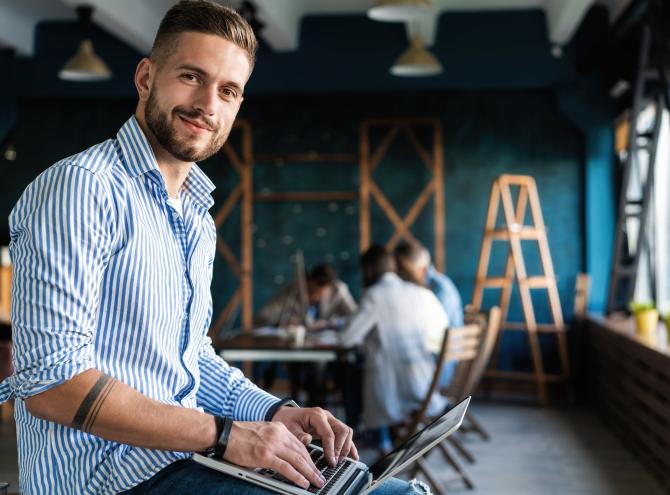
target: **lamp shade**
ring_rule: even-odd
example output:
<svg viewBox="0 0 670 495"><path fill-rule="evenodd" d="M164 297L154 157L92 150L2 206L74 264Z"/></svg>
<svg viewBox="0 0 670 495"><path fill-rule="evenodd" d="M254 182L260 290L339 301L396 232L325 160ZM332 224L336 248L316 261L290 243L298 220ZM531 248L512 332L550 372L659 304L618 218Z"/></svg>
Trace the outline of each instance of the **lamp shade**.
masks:
<svg viewBox="0 0 670 495"><path fill-rule="evenodd" d="M374 6L368 10L368 15L372 20L391 22L406 21L415 19L432 14L433 10L432 0L377 0Z"/></svg>
<svg viewBox="0 0 670 495"><path fill-rule="evenodd" d="M77 53L71 58L67 62L59 72L59 78L67 81L88 82L103 81L111 78L112 73L106 63L99 57L95 54L92 43L90 39L84 39L81 42Z"/></svg>
<svg viewBox="0 0 670 495"><path fill-rule="evenodd" d="M415 37L411 40L409 48L401 54L396 60L390 70L391 74L397 76L416 77L437 75L443 72L443 67L435 56L426 49L423 40L419 37Z"/></svg>

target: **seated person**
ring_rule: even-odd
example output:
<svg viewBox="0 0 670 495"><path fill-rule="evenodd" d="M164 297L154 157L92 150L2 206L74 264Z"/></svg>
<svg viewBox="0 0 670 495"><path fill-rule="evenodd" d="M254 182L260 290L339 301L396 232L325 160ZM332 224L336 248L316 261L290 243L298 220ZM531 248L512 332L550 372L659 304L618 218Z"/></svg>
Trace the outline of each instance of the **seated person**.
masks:
<svg viewBox="0 0 670 495"><path fill-rule="evenodd" d="M308 308L301 308L300 287L297 279L282 287L276 295L262 307L256 316L254 322L258 326L279 326L288 323L307 323L308 329L319 330L329 328L337 328L343 324L343 319L348 317L356 310L357 306L346 284L338 279L338 275L334 268L327 264L318 264L307 275L306 279Z"/></svg>
<svg viewBox="0 0 670 495"><path fill-rule="evenodd" d="M437 298L427 289L402 280L395 272L395 259L383 246L373 245L361 256L361 265L365 290L360 306L342 333L341 341L344 346L363 346L365 361L363 383L363 405L362 422L367 429L382 429L401 422L419 407L425 396L435 370L435 362L427 343L443 336L448 324L447 316ZM446 399L438 394L434 394L428 414L437 414L446 406ZM381 449L386 451L390 439L382 435Z"/></svg>
<svg viewBox="0 0 670 495"><path fill-rule="evenodd" d="M428 288L433 292L441 303L448 317L451 327L457 328L464 325L463 305L459 292L449 277L437 271L431 263L430 255L427 249L418 242L403 242L399 243L394 251L399 274L403 279ZM448 386L453 376L456 365L455 360L445 364L440 383L441 388ZM436 354L440 351L441 342L433 341L430 347L432 352Z"/></svg>

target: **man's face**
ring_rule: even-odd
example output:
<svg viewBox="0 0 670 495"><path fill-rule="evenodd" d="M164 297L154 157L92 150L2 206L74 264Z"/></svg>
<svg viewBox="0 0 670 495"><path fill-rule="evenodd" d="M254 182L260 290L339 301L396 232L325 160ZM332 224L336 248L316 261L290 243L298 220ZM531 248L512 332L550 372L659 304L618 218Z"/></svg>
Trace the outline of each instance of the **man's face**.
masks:
<svg viewBox="0 0 670 495"><path fill-rule="evenodd" d="M218 36L191 32L179 34L175 52L167 57L154 74L145 108L145 121L158 142L169 154L183 162L202 161L218 152L227 139L243 98L243 89L250 73L250 64L245 51L236 45Z"/></svg>

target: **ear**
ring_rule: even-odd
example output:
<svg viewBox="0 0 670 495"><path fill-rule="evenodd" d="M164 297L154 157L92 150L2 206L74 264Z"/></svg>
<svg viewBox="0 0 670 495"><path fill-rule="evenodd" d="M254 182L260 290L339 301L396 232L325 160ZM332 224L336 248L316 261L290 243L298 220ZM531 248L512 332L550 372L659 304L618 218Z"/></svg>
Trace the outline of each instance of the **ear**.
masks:
<svg viewBox="0 0 670 495"><path fill-rule="evenodd" d="M134 81L140 101L145 101L148 99L154 73L155 67L153 63L146 57L139 62L135 72Z"/></svg>

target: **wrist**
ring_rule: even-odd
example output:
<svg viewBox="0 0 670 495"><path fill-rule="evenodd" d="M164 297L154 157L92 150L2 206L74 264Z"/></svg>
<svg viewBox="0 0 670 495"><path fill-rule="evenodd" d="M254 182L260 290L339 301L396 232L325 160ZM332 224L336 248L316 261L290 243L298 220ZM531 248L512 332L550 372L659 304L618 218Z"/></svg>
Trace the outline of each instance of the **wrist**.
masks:
<svg viewBox="0 0 670 495"><path fill-rule="evenodd" d="M210 420L209 422L210 428L208 435L209 441L205 449L203 449L203 454L209 457L213 457L218 459L222 459L225 453L228 443L229 436L232 429L233 423L232 419L220 416L209 416Z"/></svg>
<svg viewBox="0 0 670 495"><path fill-rule="evenodd" d="M265 417L265 421L272 421L275 416L280 409L284 407L294 407L298 408L300 407L295 401L290 398L286 398L276 402L270 407L267 412Z"/></svg>

